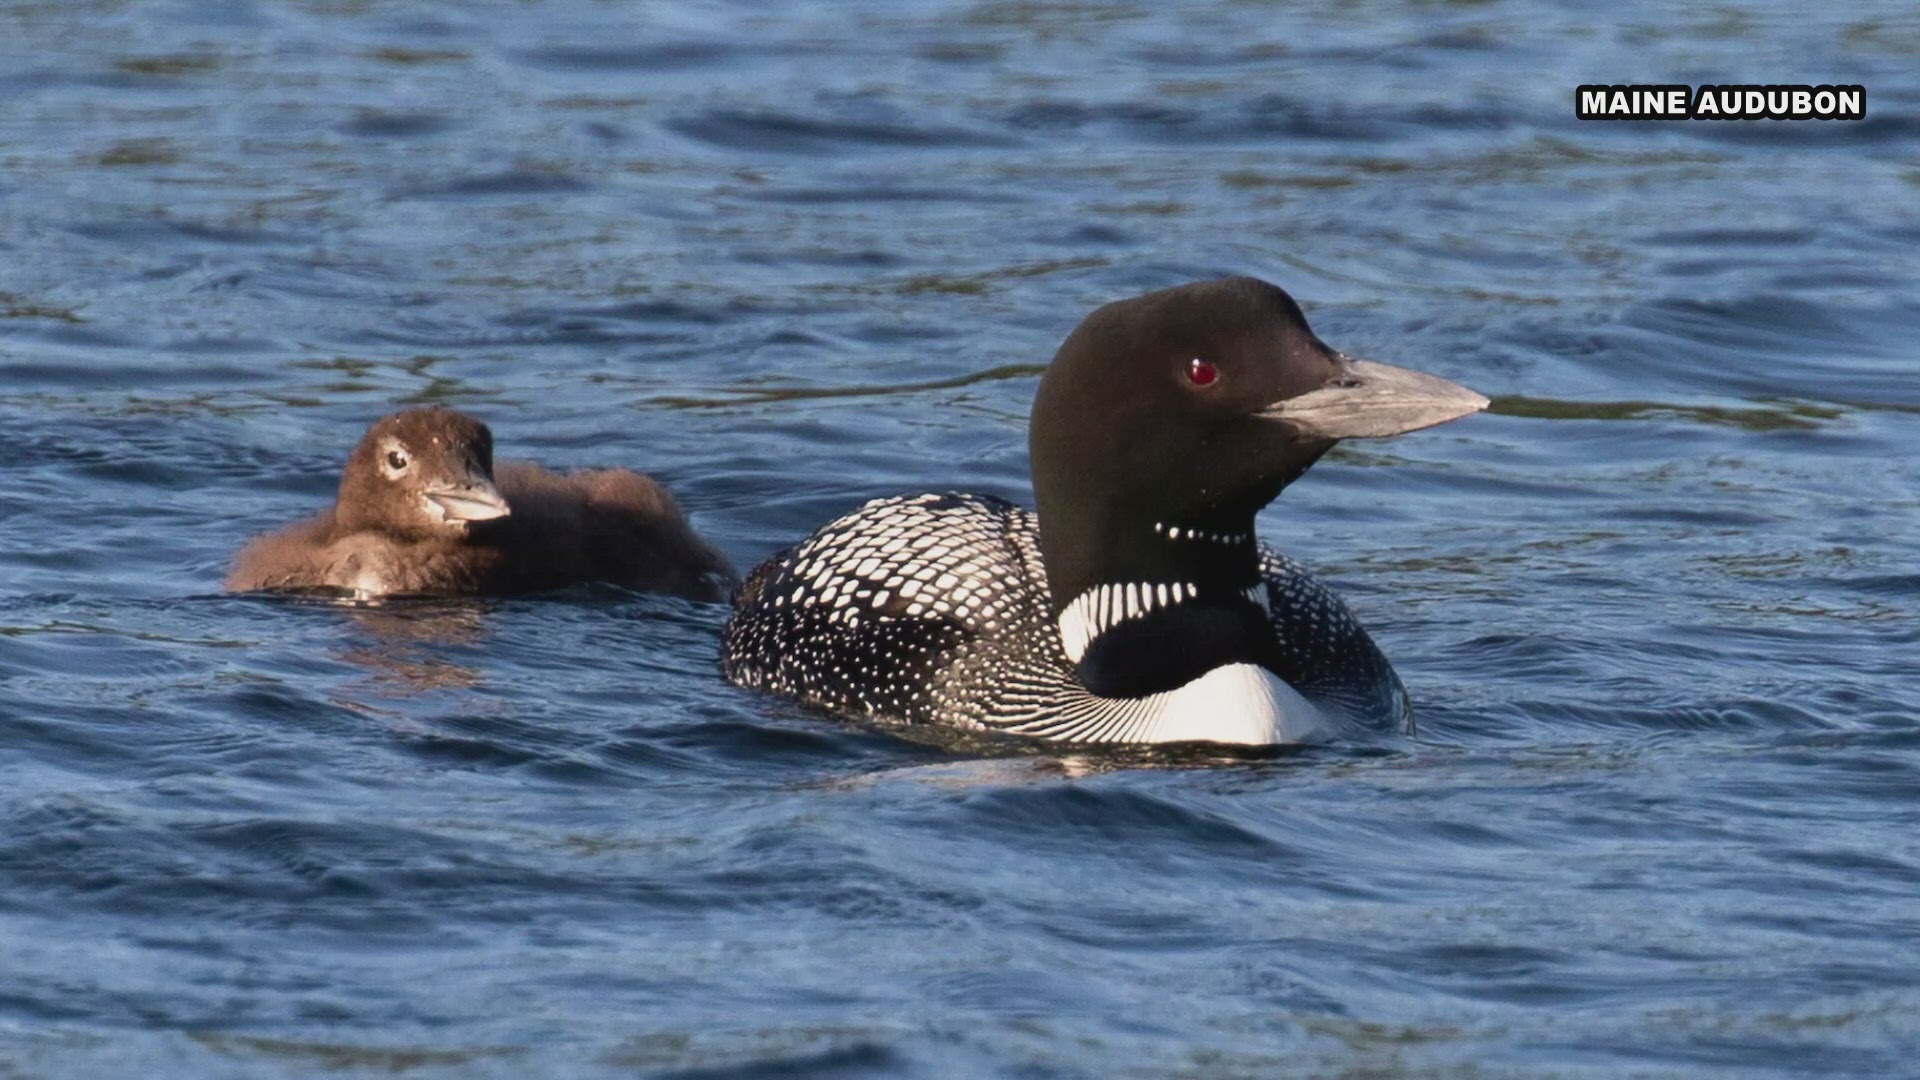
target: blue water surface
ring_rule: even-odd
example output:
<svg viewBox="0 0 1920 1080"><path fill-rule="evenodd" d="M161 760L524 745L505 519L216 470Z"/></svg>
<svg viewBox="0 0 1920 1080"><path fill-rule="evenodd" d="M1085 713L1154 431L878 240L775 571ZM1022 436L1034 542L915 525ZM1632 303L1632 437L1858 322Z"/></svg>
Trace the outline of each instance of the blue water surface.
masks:
<svg viewBox="0 0 1920 1080"><path fill-rule="evenodd" d="M0 1076L656 1077L1901 1076L1920 1058L1920 285L1920 18L1904 0L1812 7L1771 3L1021 0L402 3L383 0L61 0L0 7ZM1413 692L1421 729L1406 740L1225 759L931 744L847 725L718 679L719 606L613 591L363 610L221 595L226 560L249 536L321 507L363 426L396 405L444 401L490 421L504 457L650 470L743 569L871 496L959 487L1027 501L1025 418L1039 368L1085 310L1146 289L1236 272L1283 284L1335 347L1453 377L1493 397L1491 412L1406 438L1341 446L1262 515L1265 537L1326 573L1368 623ZM1578 83L1862 83L1868 118L1847 122L1579 122Z"/></svg>

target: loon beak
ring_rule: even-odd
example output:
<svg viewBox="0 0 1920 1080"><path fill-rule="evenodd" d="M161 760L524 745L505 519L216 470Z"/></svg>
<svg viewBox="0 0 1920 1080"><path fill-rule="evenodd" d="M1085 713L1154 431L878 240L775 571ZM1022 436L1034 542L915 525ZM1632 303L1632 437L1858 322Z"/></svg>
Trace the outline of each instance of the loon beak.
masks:
<svg viewBox="0 0 1920 1080"><path fill-rule="evenodd" d="M510 516L510 508L493 484L483 476L472 476L465 483L430 488L424 492L425 498L438 507L445 522L481 522Z"/></svg>
<svg viewBox="0 0 1920 1080"><path fill-rule="evenodd" d="M1449 421L1486 408L1490 401L1480 394L1442 378L1396 366L1341 357L1342 369L1329 383L1311 391L1275 403L1256 415L1289 423L1309 437L1332 439L1392 436Z"/></svg>

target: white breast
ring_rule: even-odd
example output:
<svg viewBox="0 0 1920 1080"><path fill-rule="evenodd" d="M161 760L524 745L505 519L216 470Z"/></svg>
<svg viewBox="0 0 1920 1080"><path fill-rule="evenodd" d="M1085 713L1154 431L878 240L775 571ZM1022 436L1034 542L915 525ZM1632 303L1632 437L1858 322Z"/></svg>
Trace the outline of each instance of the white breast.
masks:
<svg viewBox="0 0 1920 1080"><path fill-rule="evenodd" d="M1131 737L1146 742L1198 740L1253 745L1302 742L1329 731L1334 725L1321 711L1280 678L1263 667L1243 662L1217 667L1184 685L1141 699L1147 713Z"/></svg>

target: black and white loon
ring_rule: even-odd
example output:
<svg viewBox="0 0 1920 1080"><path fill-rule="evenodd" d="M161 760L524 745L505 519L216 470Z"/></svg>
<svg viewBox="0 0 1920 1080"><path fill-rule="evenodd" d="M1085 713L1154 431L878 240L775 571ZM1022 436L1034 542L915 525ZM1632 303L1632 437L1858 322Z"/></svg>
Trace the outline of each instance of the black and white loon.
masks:
<svg viewBox="0 0 1920 1080"><path fill-rule="evenodd" d="M1438 377L1344 356L1319 341L1286 291L1258 279L1239 277L1180 286L1108 304L1090 314L1061 346L1038 388L1029 424L1034 513L992 496L937 494L873 500L758 567L743 585L723 639L726 678L858 718L951 725L1070 741L1292 743L1353 725L1403 730L1412 724L1407 695L1388 661L1339 598L1295 562L1258 543L1254 515L1341 438L1391 436L1484 409L1487 398Z"/></svg>

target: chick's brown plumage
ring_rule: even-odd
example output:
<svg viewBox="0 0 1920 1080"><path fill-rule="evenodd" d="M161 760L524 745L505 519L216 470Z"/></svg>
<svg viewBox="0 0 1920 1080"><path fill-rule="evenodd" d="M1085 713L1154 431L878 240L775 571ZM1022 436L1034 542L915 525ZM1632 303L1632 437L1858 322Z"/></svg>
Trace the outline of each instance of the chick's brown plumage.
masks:
<svg viewBox="0 0 1920 1080"><path fill-rule="evenodd" d="M406 409L377 420L349 456L333 506L317 515L256 539L238 554L226 583L229 590L343 590L363 598L402 594L467 595L533 592L588 582L603 582L709 600L725 599L734 576L725 558L693 532L668 492L648 476L621 469L592 469L559 474L528 463L492 461L492 436L485 424L448 407Z"/></svg>

